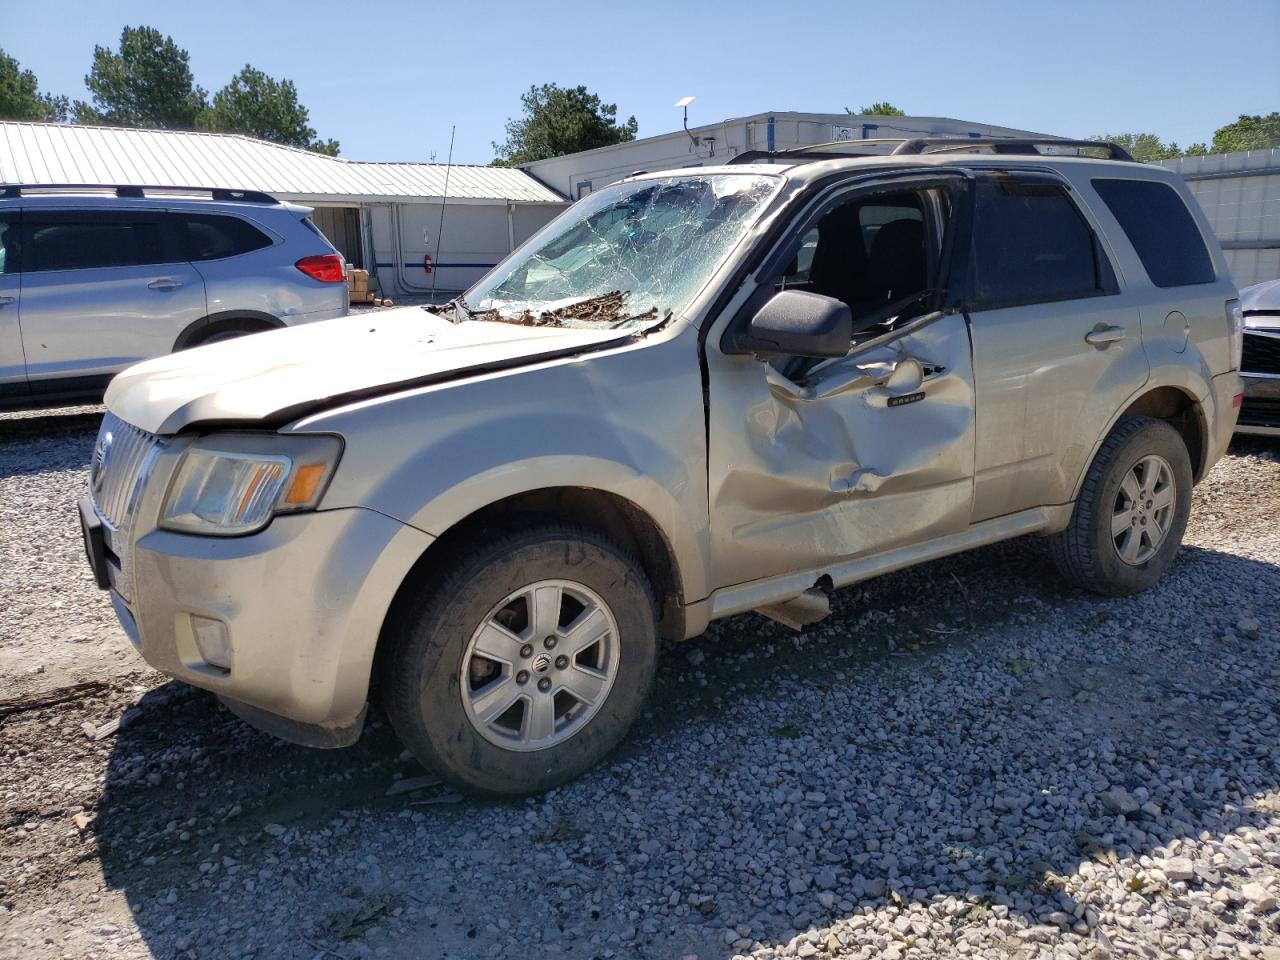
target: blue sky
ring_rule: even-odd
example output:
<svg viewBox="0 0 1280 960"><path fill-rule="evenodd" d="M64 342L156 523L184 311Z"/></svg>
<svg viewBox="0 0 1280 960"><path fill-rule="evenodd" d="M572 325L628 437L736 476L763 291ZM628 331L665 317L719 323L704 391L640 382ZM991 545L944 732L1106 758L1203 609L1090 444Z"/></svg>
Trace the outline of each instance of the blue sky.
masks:
<svg viewBox="0 0 1280 960"><path fill-rule="evenodd" d="M378 2L366 4L326 0L195 3L178 0L98 0L91 2L0 0L0 47L37 73L42 89L87 99L83 84L95 43L115 47L123 25L154 25L189 51L197 82L213 92L248 62L274 76L292 78L320 136L340 139L344 157L371 160L445 160L451 125L457 124L456 162L485 163L530 84L584 85L638 120L641 137L678 128L677 98L692 94L691 124L771 110L837 112L885 98L914 114L952 117L1066 135L1148 130L1186 146L1241 114L1280 110L1280 59L1268 52L1280 49L1280 0L1007 2L1003 0L773 3L647 0L641 3Z"/></svg>

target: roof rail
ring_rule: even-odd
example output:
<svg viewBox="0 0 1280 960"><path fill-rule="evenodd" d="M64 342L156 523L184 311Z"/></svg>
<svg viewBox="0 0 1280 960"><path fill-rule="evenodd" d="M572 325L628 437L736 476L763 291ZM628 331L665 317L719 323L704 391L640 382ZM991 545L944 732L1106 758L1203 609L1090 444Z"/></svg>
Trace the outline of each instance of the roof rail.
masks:
<svg viewBox="0 0 1280 960"><path fill-rule="evenodd" d="M727 161L726 165L760 162L766 162L782 158L801 161L810 160L881 156L887 154L858 148L869 145L901 143L901 138L864 138L866 139L832 141L778 150L750 150L736 155Z"/></svg>
<svg viewBox="0 0 1280 960"><path fill-rule="evenodd" d="M1108 159L1132 161L1132 156L1123 148L1112 142L1060 138L947 137L887 138L835 141L774 151L762 150L745 151L729 160L728 165L778 160L809 161L826 159L894 155L917 155L929 152L962 152L974 147L987 147L997 154L1043 155L1036 146L1052 146L1074 148L1095 148L1108 150ZM856 149L862 145L884 144L897 144L892 151L884 153Z"/></svg>
<svg viewBox="0 0 1280 960"><path fill-rule="evenodd" d="M0 199L15 199L21 197L25 192L64 191L84 191L88 190L113 192L119 198L143 199L149 191L166 194L209 194L212 200L220 202L237 202L275 205L279 200L262 191L221 188L158 185L126 185L74 183L56 183L44 184L34 183L30 184L0 184Z"/></svg>
<svg viewBox="0 0 1280 960"><path fill-rule="evenodd" d="M893 150L892 155L919 155L934 147L936 152L961 152L975 146L990 147L993 153L1002 154L1043 155L1038 146L1078 148L1100 148L1108 151L1108 159L1133 162L1133 158L1123 147L1111 142L1050 137L1036 138L1014 138L992 137L969 138L953 137L924 137L904 140Z"/></svg>
<svg viewBox="0 0 1280 960"><path fill-rule="evenodd" d="M798 150L779 151L753 150L741 153L726 161L726 165L732 165L783 160L799 162L832 159L867 157L880 155L867 152L829 152Z"/></svg>

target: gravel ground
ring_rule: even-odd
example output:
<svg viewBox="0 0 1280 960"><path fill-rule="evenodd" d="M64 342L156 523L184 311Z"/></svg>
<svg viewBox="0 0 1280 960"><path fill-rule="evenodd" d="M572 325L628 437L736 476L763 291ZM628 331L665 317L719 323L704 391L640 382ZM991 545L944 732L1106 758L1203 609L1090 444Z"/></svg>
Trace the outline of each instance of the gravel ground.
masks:
<svg viewBox="0 0 1280 960"><path fill-rule="evenodd" d="M1037 539L1018 540L876 580L838 594L833 617L798 636L752 614L735 618L663 656L651 709L620 751L592 773L543 797L519 802L468 802L429 782L377 719L355 748L327 753L288 746L251 731L203 693L165 680L134 657L84 570L73 512L98 415L94 410L0 419L0 686L0 955L7 957L692 957L1171 957L1280 957L1280 445L1240 440L1199 490L1185 549L1165 582L1137 598L1104 601L1063 587ZM121 729L92 739L113 718Z"/></svg>

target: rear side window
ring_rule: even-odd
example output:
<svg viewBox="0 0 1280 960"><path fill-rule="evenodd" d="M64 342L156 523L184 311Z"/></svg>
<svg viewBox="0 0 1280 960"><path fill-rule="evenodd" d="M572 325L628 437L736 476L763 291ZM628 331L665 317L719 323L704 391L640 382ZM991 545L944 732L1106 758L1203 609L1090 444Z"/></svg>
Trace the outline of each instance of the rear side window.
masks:
<svg viewBox="0 0 1280 960"><path fill-rule="evenodd" d="M219 259L239 255L270 246L272 241L268 236L244 220L230 216L191 214L177 215L189 260L197 261Z"/></svg>
<svg viewBox="0 0 1280 960"><path fill-rule="evenodd" d="M1116 292L1114 274L1093 232L1063 188L1055 184L1000 180L978 182L972 245L972 307L990 308L1075 299Z"/></svg>
<svg viewBox="0 0 1280 960"><path fill-rule="evenodd" d="M87 211L74 213L66 212L27 213L24 219L24 232L27 238L25 261L26 270L43 271L133 266L164 263L158 218L125 213Z"/></svg>
<svg viewBox="0 0 1280 960"><path fill-rule="evenodd" d="M1181 197L1170 185L1161 182L1117 179L1095 179L1090 182L1117 220L1136 251L1151 281L1158 287L1172 287L1214 282L1215 278L1213 264L1199 229Z"/></svg>

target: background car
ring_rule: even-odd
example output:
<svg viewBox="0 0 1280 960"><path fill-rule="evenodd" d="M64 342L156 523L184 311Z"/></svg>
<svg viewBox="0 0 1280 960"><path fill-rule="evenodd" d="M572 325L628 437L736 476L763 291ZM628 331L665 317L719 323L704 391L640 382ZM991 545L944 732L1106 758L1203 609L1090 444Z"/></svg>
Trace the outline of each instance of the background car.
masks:
<svg viewBox="0 0 1280 960"><path fill-rule="evenodd" d="M1237 427L1238 433L1280 436L1280 278L1251 286L1241 291L1240 299L1244 320L1244 340L1241 369L1245 392Z"/></svg>
<svg viewBox="0 0 1280 960"><path fill-rule="evenodd" d="M6 186L0 189L0 408L99 399L113 374L136 362L200 344L294 324L344 316L349 310L344 260L308 217L312 210L251 191L75 186Z"/></svg>

